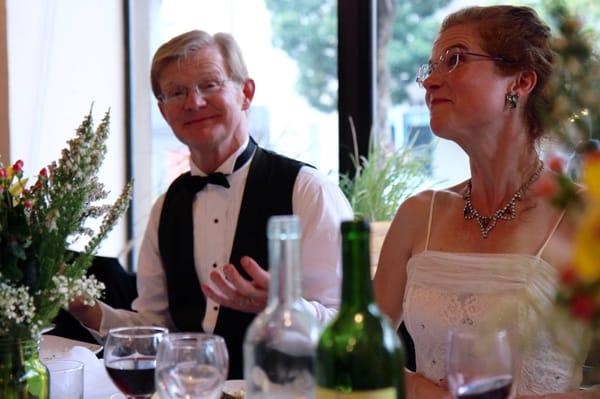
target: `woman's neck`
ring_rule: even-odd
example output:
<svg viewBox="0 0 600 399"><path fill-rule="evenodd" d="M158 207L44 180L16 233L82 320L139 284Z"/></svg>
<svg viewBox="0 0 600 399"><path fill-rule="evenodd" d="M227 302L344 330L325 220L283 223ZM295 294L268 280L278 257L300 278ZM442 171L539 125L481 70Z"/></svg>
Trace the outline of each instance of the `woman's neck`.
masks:
<svg viewBox="0 0 600 399"><path fill-rule="evenodd" d="M470 159L471 179L471 198L473 206L483 215L490 215L510 201L518 190L525 184L536 171L539 166L539 157L533 145L529 140L524 130L518 133L503 135L500 139L478 145L474 142L472 148L466 149Z"/></svg>

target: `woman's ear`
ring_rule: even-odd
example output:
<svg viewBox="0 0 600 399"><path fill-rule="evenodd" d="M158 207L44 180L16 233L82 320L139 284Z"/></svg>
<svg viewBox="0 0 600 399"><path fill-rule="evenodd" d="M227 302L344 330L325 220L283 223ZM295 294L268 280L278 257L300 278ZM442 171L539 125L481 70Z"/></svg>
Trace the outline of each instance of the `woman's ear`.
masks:
<svg viewBox="0 0 600 399"><path fill-rule="evenodd" d="M249 78L244 81L242 88L242 90L244 97L242 105L242 109L244 110L248 110L251 104L254 95L255 89L255 82L251 79Z"/></svg>
<svg viewBox="0 0 600 399"><path fill-rule="evenodd" d="M517 78L513 87L513 90L519 92L520 96L525 96L532 92L535 87L537 83L537 75L535 71L531 70L520 72Z"/></svg>

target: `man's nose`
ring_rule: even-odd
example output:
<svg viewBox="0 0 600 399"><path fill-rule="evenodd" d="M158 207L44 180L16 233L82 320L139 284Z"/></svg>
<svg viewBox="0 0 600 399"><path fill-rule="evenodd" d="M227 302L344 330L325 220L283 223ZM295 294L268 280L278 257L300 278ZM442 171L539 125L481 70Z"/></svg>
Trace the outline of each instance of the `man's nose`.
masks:
<svg viewBox="0 0 600 399"><path fill-rule="evenodd" d="M185 102L186 108L201 107L205 105L206 103L205 95L200 91L198 87L193 87L192 89L188 89L186 96Z"/></svg>

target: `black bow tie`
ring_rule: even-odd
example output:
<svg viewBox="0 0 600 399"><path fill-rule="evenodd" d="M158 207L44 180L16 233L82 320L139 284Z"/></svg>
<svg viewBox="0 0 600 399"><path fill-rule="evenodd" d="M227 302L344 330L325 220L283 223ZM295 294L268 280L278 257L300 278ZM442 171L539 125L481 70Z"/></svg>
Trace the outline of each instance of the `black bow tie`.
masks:
<svg viewBox="0 0 600 399"><path fill-rule="evenodd" d="M193 194L195 194L205 188L207 184L219 185L226 188L230 188L230 185L225 174L221 172L214 172L206 176L188 175L185 184L189 191ZM234 167L234 172L246 163L253 154L256 147L256 143L250 136L249 142L245 150L237 157Z"/></svg>
<svg viewBox="0 0 600 399"><path fill-rule="evenodd" d="M207 184L219 185L229 189L230 185L227 179L227 175L226 175L221 172L215 172L205 176L194 176L190 175L187 180L186 185L189 190L193 193L197 193L205 188Z"/></svg>

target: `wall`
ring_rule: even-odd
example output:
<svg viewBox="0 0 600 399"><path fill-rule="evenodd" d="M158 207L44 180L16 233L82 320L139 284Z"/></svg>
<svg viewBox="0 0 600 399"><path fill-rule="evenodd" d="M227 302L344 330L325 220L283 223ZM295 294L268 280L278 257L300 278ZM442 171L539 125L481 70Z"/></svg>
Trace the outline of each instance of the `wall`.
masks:
<svg viewBox="0 0 600 399"><path fill-rule="evenodd" d="M107 109L111 110L111 132L108 144L108 153L100 174L100 179L111 193L109 199L116 198L125 182L124 68L122 0L2 0L6 8L8 55L8 102L11 160L24 159L26 173L33 174L52 160L59 158L61 150L92 105L94 118L97 123ZM125 230L122 221L102 246L100 254L116 257L125 246ZM0 81L6 78L6 72L2 73L0 53ZM0 85L0 116L2 111L2 94Z"/></svg>

